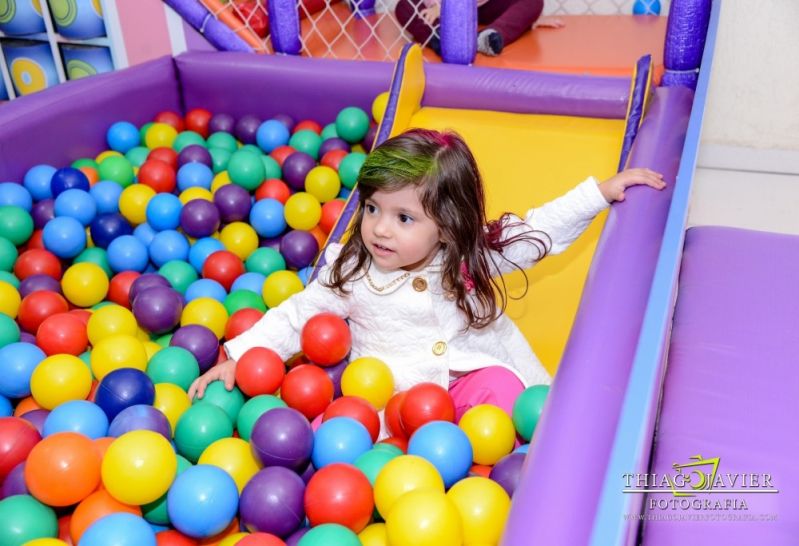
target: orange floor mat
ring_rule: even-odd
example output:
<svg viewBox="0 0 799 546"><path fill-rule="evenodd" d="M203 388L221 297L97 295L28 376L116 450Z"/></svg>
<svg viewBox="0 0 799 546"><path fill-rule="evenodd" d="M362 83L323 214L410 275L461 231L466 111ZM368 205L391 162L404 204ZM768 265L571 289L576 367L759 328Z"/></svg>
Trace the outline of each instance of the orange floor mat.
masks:
<svg viewBox="0 0 799 546"><path fill-rule="evenodd" d="M474 64L478 66L600 75L630 76L637 58L648 53L652 54L656 80L662 75L663 48L667 17L620 15L576 15L559 17L565 22L564 28L539 28L526 34L495 58L478 54ZM393 21L375 14L370 19L377 22L374 34L366 22L352 18L347 6L342 3L320 13L313 21L302 21L302 31L305 38L305 53L315 57L331 57L346 59L386 60L386 51L391 51L391 60L395 60L406 41ZM425 60L439 63L439 59L431 50L425 50ZM346 30L345 36L339 33L343 23Z"/></svg>

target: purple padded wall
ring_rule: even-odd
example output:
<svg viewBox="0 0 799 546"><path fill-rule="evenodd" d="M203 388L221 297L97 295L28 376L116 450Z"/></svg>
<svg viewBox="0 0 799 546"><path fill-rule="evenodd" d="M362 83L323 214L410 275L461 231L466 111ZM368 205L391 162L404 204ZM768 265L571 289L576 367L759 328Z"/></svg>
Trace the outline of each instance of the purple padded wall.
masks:
<svg viewBox="0 0 799 546"><path fill-rule="evenodd" d="M699 227L687 231L660 416L651 472L674 475L673 463L690 463L689 457L699 454L706 458L720 457L718 473L769 473L777 493L709 494L697 495L699 500L722 501L744 499L749 509L716 511L675 508L648 510L650 499L673 499L672 494L656 494L645 500L645 515L670 514L711 519L707 521L644 521L643 545L708 544L741 545L795 545L799 536L799 483L797 418L799 406L799 237L723 227ZM739 521L726 518L754 518Z"/></svg>
<svg viewBox="0 0 799 546"><path fill-rule="evenodd" d="M0 108L0 181L21 181L26 171L35 164L46 163L58 167L66 166L77 158L95 155L107 148L104 133L113 122L124 120L140 125L151 120L160 110L182 111L181 102L172 58L164 57L126 70L94 76L90 78L69 82L39 93L19 98Z"/></svg>

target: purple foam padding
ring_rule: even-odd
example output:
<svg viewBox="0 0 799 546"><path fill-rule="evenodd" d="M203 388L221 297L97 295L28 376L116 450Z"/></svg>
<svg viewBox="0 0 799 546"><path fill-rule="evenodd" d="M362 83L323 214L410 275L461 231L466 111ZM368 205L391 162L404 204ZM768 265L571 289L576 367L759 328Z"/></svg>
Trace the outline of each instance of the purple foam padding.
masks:
<svg viewBox="0 0 799 546"><path fill-rule="evenodd" d="M300 26L296 0L267 0L267 11L269 16L270 34L270 39L275 52L292 55L297 55L301 52L302 45L300 37Z"/></svg>
<svg viewBox="0 0 799 546"><path fill-rule="evenodd" d="M476 0L442 0L440 24L440 35L441 55L444 62L465 65L473 64L477 51L477 5Z"/></svg>
<svg viewBox="0 0 799 546"><path fill-rule="evenodd" d="M629 103L629 111L626 122L625 130L618 168L619 172L624 169L633 143L640 127L641 122L645 112L649 89L649 84L651 77L652 62L651 55L644 55L637 61L634 76L633 86Z"/></svg>
<svg viewBox="0 0 799 546"><path fill-rule="evenodd" d="M221 22L198 0L163 0L187 22L219 50L251 52L254 50L230 28Z"/></svg>
<svg viewBox="0 0 799 546"><path fill-rule="evenodd" d="M799 466L795 463L799 445L796 422L799 411L799 312L799 237L723 227L698 227L687 231L657 436L651 471L674 476L673 463L690 463L690 457L699 454L706 458L720 457L718 474L767 473L779 493L719 494L696 495L701 500L722 501L744 498L749 510L714 511L687 509L647 510L649 499L645 502L645 514L678 514L699 518L719 516L718 521L645 521L642 543L648 546L696 544L700 536L702 544L747 544L796 545L799 526ZM727 517L754 517L751 521L733 521ZM761 519L760 514L777 516L772 522ZM670 494L649 497L655 499L673 499Z"/></svg>
<svg viewBox="0 0 799 546"><path fill-rule="evenodd" d="M701 62L711 11L711 0L674 0L671 5L667 25L667 29L664 47L664 65L666 69L662 82L664 86L683 85L695 88L698 78L698 69Z"/></svg>
<svg viewBox="0 0 799 546"><path fill-rule="evenodd" d="M67 166L74 160L81 157L93 157L108 147L105 138L107 128L116 121L124 120L140 125L151 120L161 110L181 111L181 102L172 58L165 57L124 70L97 75L90 78L72 81L38 93L18 98L0 109L0 179L21 181L26 171L36 164L44 163L59 167Z"/></svg>
<svg viewBox="0 0 799 546"><path fill-rule="evenodd" d="M629 188L625 202L612 206L593 258L576 318L541 420L536 429L520 483L515 493L502 546L526 546L532 543L569 546L588 543L635 350L672 194L693 99L693 92L685 87L657 88L630 155L629 167L648 167L662 173L669 186L660 193L646 187Z"/></svg>

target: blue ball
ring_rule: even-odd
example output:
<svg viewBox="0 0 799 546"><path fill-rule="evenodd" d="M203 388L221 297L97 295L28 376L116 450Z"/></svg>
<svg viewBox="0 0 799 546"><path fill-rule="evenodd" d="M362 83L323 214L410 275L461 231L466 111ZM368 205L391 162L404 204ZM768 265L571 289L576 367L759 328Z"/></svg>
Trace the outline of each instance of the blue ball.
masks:
<svg viewBox="0 0 799 546"><path fill-rule="evenodd" d="M119 272L129 270L142 272L146 269L149 262L149 255L147 247L137 238L132 235L123 235L112 240L107 249L107 256L109 265L114 272Z"/></svg>
<svg viewBox="0 0 799 546"><path fill-rule="evenodd" d="M125 154L131 149L139 145L140 141L140 133L137 127L129 122L121 121L113 124L109 128L106 135L108 144L111 149L119 152Z"/></svg>
<svg viewBox="0 0 799 546"><path fill-rule="evenodd" d="M55 167L45 164L41 164L33 167L26 172L23 182L24 187L30 192L34 200L38 201L52 197L51 188L51 179L56 171Z"/></svg>
<svg viewBox="0 0 799 546"><path fill-rule="evenodd" d="M297 274L303 284L303 286L307 286L311 274L313 270L313 266L308 266L298 270Z"/></svg>
<svg viewBox="0 0 799 546"><path fill-rule="evenodd" d="M158 546L155 533L146 520L136 515L124 512L110 514L98 519L87 528L80 540L80 546Z"/></svg>
<svg viewBox="0 0 799 546"><path fill-rule="evenodd" d="M129 222L120 213L106 213L100 215L93 220L90 226L90 233L93 243L98 247L107 249L113 240L124 235L129 235L134 231Z"/></svg>
<svg viewBox="0 0 799 546"><path fill-rule="evenodd" d="M90 188L89 192L96 204L98 214L119 212L119 198L123 190L122 186L114 181L100 181Z"/></svg>
<svg viewBox="0 0 799 546"><path fill-rule="evenodd" d="M0 395L0 417L8 417L13 415L13 408L9 399L2 395Z"/></svg>
<svg viewBox="0 0 799 546"><path fill-rule="evenodd" d="M237 486L232 477L222 469L212 465L200 464L187 469L176 477L167 494L167 509L172 525L182 533L195 538L201 538L218 534L230 524L238 510L239 498Z"/></svg>
<svg viewBox="0 0 799 546"><path fill-rule="evenodd" d="M46 437L59 432L76 432L84 435L92 439L96 439L106 436L109 426L108 418L102 409L94 403L86 400L74 400L60 404L47 415L43 427L43 436Z"/></svg>
<svg viewBox="0 0 799 546"><path fill-rule="evenodd" d="M353 464L360 455L372 448L372 442L369 432L363 424L353 418L345 417L334 417L322 423L315 434L312 455L312 463L316 469L320 469L329 464L336 463L344 463Z"/></svg>
<svg viewBox="0 0 799 546"><path fill-rule="evenodd" d="M12 182L4 182L0 184L0 206L16 206L30 212L33 204L33 199L29 190L24 186L20 184Z"/></svg>
<svg viewBox="0 0 799 546"><path fill-rule="evenodd" d="M513 452L514 453L521 453L525 454L528 453L530 444L528 442L527 444L523 444L516 448Z"/></svg>
<svg viewBox="0 0 799 546"><path fill-rule="evenodd" d="M472 446L465 432L459 427L453 423L444 421L431 421L416 430L409 441L407 453L423 457L434 465L444 481L446 489L450 487L460 480L466 477L472 464L473 452Z"/></svg>
<svg viewBox="0 0 799 546"><path fill-rule="evenodd" d="M68 189L59 194L55 199L54 210L56 216L67 216L75 218L85 226L89 225L95 217L97 213L97 208L96 203L89 192L78 189Z"/></svg>
<svg viewBox="0 0 799 546"><path fill-rule="evenodd" d="M133 230L133 235L137 238L148 248L157 233L147 222L143 222L145 223L140 224Z"/></svg>
<svg viewBox="0 0 799 546"><path fill-rule="evenodd" d="M146 215L147 221L154 230L159 231L176 229L180 223L180 214L183 205L180 200L176 195L168 193L159 193L152 198L148 203L146 209Z"/></svg>
<svg viewBox="0 0 799 546"><path fill-rule="evenodd" d="M53 175L50 182L50 186L52 197L56 197L61 193L69 189L81 189L85 191L90 191L90 184L88 179L84 173L77 169L70 167L58 169Z"/></svg>
<svg viewBox="0 0 799 546"><path fill-rule="evenodd" d="M192 245L189 254L189 263L199 272L201 272L205 261L209 255L216 251L225 249L224 245L218 240L210 237L206 237L198 240Z"/></svg>
<svg viewBox="0 0 799 546"><path fill-rule="evenodd" d="M260 295L262 294L263 285L266 279L265 275L257 272L248 272L239 276L233 283L231 287L231 293L237 290L248 290L256 293Z"/></svg>
<svg viewBox="0 0 799 546"><path fill-rule="evenodd" d="M277 120L272 119L262 123L257 130L256 135L256 141L258 145L264 152L269 153L279 146L286 145L290 139L290 133L288 129L284 124Z"/></svg>
<svg viewBox="0 0 799 546"><path fill-rule="evenodd" d="M180 167L177 173L177 184L180 191L183 191L191 187L201 187L210 190L214 176L212 169L206 165L201 163L194 162L187 163Z"/></svg>
<svg viewBox="0 0 799 546"><path fill-rule="evenodd" d="M187 261L190 245L183 233L173 230L165 230L156 234L149 246L150 257L155 266L160 267L169 261L176 260Z"/></svg>
<svg viewBox="0 0 799 546"><path fill-rule="evenodd" d="M86 246L86 235L84 227L77 219L67 216L53 218L44 226L42 236L45 248L60 258L73 258L79 254Z"/></svg>
<svg viewBox="0 0 799 546"><path fill-rule="evenodd" d="M119 368L108 373L100 382L96 390L95 403L104 411L110 422L123 410L128 407L139 404L152 405L155 397L155 391L153 381L143 372L134 368Z"/></svg>
<svg viewBox="0 0 799 546"><path fill-rule="evenodd" d="M275 237L283 233L287 226L284 213L284 206L280 201L271 198L267 198L254 202L249 215L250 223L257 233L262 237L270 238Z"/></svg>
<svg viewBox="0 0 799 546"><path fill-rule="evenodd" d="M190 284L187 289L184 296L187 303L195 299L202 297L209 297L223 303L227 294L224 287L219 282L212 279L198 279Z"/></svg>
<svg viewBox="0 0 799 546"><path fill-rule="evenodd" d="M9 398L23 398L30 395L30 380L35 367L47 356L40 348L30 343L20 342L15 342L0 348L0 367L2 371L0 375L0 395Z"/></svg>

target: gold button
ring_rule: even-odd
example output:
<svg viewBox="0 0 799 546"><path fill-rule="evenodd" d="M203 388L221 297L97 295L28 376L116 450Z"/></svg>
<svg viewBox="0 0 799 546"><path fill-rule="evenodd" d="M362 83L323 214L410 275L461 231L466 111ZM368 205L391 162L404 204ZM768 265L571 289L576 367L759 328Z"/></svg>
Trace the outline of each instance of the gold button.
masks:
<svg viewBox="0 0 799 546"><path fill-rule="evenodd" d="M440 356L442 355L446 352L447 348L447 344L443 341L437 341L433 346L432 351L436 356Z"/></svg>
<svg viewBox="0 0 799 546"><path fill-rule="evenodd" d="M423 292L427 287L427 282L424 278L420 277L417 277L413 279L412 284L413 288L418 292Z"/></svg>

